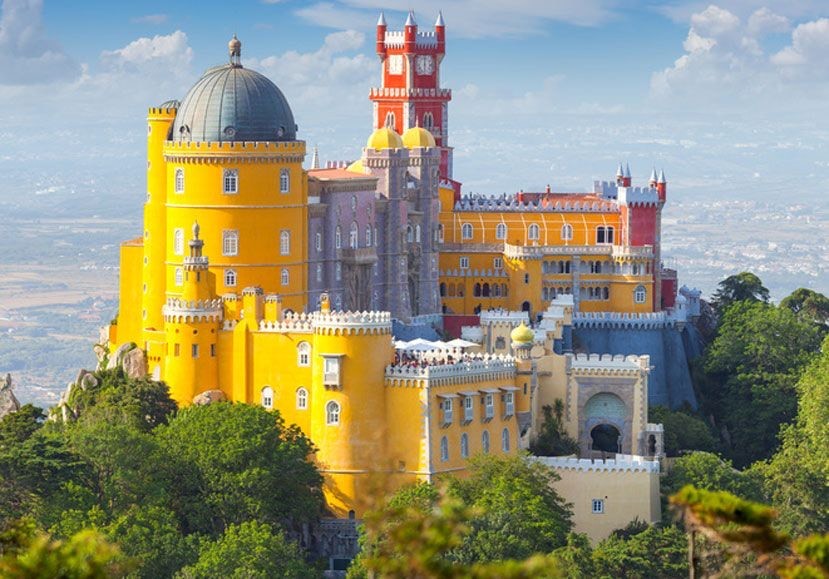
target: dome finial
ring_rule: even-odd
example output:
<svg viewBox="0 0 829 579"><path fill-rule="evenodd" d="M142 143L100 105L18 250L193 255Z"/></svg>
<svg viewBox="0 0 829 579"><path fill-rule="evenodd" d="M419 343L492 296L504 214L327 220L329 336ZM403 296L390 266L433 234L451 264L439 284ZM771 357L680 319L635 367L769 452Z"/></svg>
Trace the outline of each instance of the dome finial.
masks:
<svg viewBox="0 0 829 579"><path fill-rule="evenodd" d="M197 240L199 239L200 227L197 220L193 222L192 231L193 237L196 241Z"/></svg>
<svg viewBox="0 0 829 579"><path fill-rule="evenodd" d="M230 59L230 63L237 66L241 66L241 49L242 43L238 39L234 32L233 38L228 42L228 48Z"/></svg>

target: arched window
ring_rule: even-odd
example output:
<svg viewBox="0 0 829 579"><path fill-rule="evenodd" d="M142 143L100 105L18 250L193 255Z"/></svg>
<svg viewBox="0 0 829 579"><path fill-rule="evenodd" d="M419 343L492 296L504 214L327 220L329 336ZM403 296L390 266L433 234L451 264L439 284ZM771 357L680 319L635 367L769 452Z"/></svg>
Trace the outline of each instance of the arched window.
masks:
<svg viewBox="0 0 829 579"><path fill-rule="evenodd" d="M488 431L484 430L482 434L482 449L483 453L488 454L490 450L490 439Z"/></svg>
<svg viewBox="0 0 829 579"><path fill-rule="evenodd" d="M290 255L290 230L282 230L280 234L280 255Z"/></svg>
<svg viewBox="0 0 829 579"><path fill-rule="evenodd" d="M342 245L342 238L341 227L337 224L335 231L335 248L340 249Z"/></svg>
<svg viewBox="0 0 829 579"><path fill-rule="evenodd" d="M446 295L446 291L447 287L445 282L441 282L439 285L439 293L441 297L445 297Z"/></svg>
<svg viewBox="0 0 829 579"><path fill-rule="evenodd" d="M473 238L473 228L472 224L468 223L464 223L462 226L462 239L467 240Z"/></svg>
<svg viewBox="0 0 829 579"><path fill-rule="evenodd" d="M280 193L290 193L290 172L288 168L283 168L280 172Z"/></svg>
<svg viewBox="0 0 829 579"><path fill-rule="evenodd" d="M340 281L342 278L342 267L340 262L336 262L335 269L335 277L336 281Z"/></svg>
<svg viewBox="0 0 829 579"><path fill-rule="evenodd" d="M602 288L602 299L605 300L609 300L609 288L605 286L605 287Z"/></svg>
<svg viewBox="0 0 829 579"><path fill-rule="evenodd" d="M225 269L224 272L224 285L227 287L235 287L237 284L237 275L234 269Z"/></svg>
<svg viewBox="0 0 829 579"><path fill-rule="evenodd" d="M473 287L473 296L475 297L479 297L481 296L482 288L480 283L475 283Z"/></svg>
<svg viewBox="0 0 829 579"><path fill-rule="evenodd" d="M421 226L418 224L416 224L415 229L415 242L420 243L421 241Z"/></svg>
<svg viewBox="0 0 829 579"><path fill-rule="evenodd" d="M184 192L185 182L184 176L184 172L183 168L177 168L175 171L175 181L174 185L175 193L180 194Z"/></svg>
<svg viewBox="0 0 829 579"><path fill-rule="evenodd" d="M489 283L484 283L482 286L482 297L490 297L490 287Z"/></svg>
<svg viewBox="0 0 829 579"><path fill-rule="evenodd" d="M444 462L449 460L449 451L448 440L446 436L442 436L440 443L440 460Z"/></svg>
<svg viewBox="0 0 829 579"><path fill-rule="evenodd" d="M501 240L505 240L507 236L507 228L506 224L502 222L496 225L495 235L496 239Z"/></svg>
<svg viewBox="0 0 829 579"><path fill-rule="evenodd" d="M315 235L315 247L317 252L320 252L322 249L322 244L323 240L321 232L317 232Z"/></svg>
<svg viewBox="0 0 829 579"><path fill-rule="evenodd" d="M501 297L501 285L497 283L494 283L492 287L493 293L493 297Z"/></svg>
<svg viewBox="0 0 829 579"><path fill-rule="evenodd" d="M303 387L299 387L296 392L296 408L302 410L307 409L308 403L308 391Z"/></svg>
<svg viewBox="0 0 829 579"><path fill-rule="evenodd" d="M359 240L359 235L358 226L356 222L352 222L350 229L349 242L349 247L352 249L357 249Z"/></svg>
<svg viewBox="0 0 829 579"><path fill-rule="evenodd" d="M434 118L432 112L426 112L423 116L422 127L430 131L431 131L434 125Z"/></svg>
<svg viewBox="0 0 829 579"><path fill-rule="evenodd" d="M317 263L319 264L316 264L316 280L317 282L321 282L323 278L323 267L321 263Z"/></svg>
<svg viewBox="0 0 829 579"><path fill-rule="evenodd" d="M640 285L635 288L634 293L634 299L635 303L642 304L640 303L645 303L647 295L646 288Z"/></svg>
<svg viewBox="0 0 829 579"><path fill-rule="evenodd" d="M307 367L310 365L311 345L307 342L303 341L298 344L297 349L297 365L301 367Z"/></svg>
<svg viewBox="0 0 829 579"><path fill-rule="evenodd" d="M396 120L394 112L389 112L386 114L385 123L385 127L394 129L394 128L396 124Z"/></svg>
<svg viewBox="0 0 829 579"><path fill-rule="evenodd" d="M438 227L438 242L443 243L444 241L444 228L443 224L439 224Z"/></svg>
<svg viewBox="0 0 829 579"><path fill-rule="evenodd" d="M180 287L183 283L183 272L182 268L176 268L175 273L175 284Z"/></svg>
<svg viewBox="0 0 829 579"><path fill-rule="evenodd" d="M225 256L234 256L238 255L239 240L238 237L238 231L234 230L224 230L223 233L222 254Z"/></svg>
<svg viewBox="0 0 829 579"><path fill-rule="evenodd" d="M573 239L573 229L572 225L568 224L564 224L561 229L561 236L563 241L569 241Z"/></svg>
<svg viewBox="0 0 829 579"><path fill-rule="evenodd" d="M228 194L234 194L238 193L238 171L235 169L227 169L223 171L223 193Z"/></svg>
<svg viewBox="0 0 829 579"><path fill-rule="evenodd" d="M174 234L174 255L184 255L184 233L183 229L175 229Z"/></svg>
<svg viewBox="0 0 829 579"><path fill-rule="evenodd" d="M502 296L504 297L508 297L508 287L506 284L502 284Z"/></svg>
<svg viewBox="0 0 829 579"><path fill-rule="evenodd" d="M502 432L502 451L506 453L510 451L510 434L508 428L504 428Z"/></svg>
<svg viewBox="0 0 829 579"><path fill-rule="evenodd" d="M269 409L273 409L273 389L269 386L267 386L262 389L261 394L261 403L264 408Z"/></svg>
<svg viewBox="0 0 829 579"><path fill-rule="evenodd" d="M468 436L466 433L462 433L460 441L460 452L462 458L469 458L469 443Z"/></svg>
<svg viewBox="0 0 829 579"><path fill-rule="evenodd" d="M457 296L460 297L464 297L465 292L463 283L458 283L457 286Z"/></svg>
<svg viewBox="0 0 829 579"><path fill-rule="evenodd" d="M289 272L288 268L283 268L281 271L281 285L285 286L289 285L290 279Z"/></svg>
<svg viewBox="0 0 829 579"><path fill-rule="evenodd" d="M529 240L538 240L539 238L539 226L536 224L531 224L528 229L528 236Z"/></svg>
<svg viewBox="0 0 829 579"><path fill-rule="evenodd" d="M366 247L371 247L372 245L372 231L370 226L366 226L365 231L365 239Z"/></svg>
<svg viewBox="0 0 829 579"><path fill-rule="evenodd" d="M340 406L337 402L333 401L329 401L326 406L326 425L339 425L340 421Z"/></svg>
<svg viewBox="0 0 829 579"><path fill-rule="evenodd" d="M411 244L414 240L414 231L411 225L407 225L406 232L406 241Z"/></svg>

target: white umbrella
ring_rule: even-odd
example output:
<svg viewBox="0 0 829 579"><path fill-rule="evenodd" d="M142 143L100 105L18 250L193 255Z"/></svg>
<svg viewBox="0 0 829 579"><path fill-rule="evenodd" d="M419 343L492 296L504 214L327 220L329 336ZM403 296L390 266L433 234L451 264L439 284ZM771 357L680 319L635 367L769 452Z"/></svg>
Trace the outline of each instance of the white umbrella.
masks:
<svg viewBox="0 0 829 579"><path fill-rule="evenodd" d="M465 348L480 345L473 342L468 341L458 338L450 341L446 343L447 346L455 348Z"/></svg>

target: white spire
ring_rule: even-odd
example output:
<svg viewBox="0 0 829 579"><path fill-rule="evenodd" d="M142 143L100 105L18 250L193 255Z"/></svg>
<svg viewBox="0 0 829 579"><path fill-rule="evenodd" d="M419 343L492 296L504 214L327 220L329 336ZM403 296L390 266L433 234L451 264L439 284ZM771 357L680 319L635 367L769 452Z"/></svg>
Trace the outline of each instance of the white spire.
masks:
<svg viewBox="0 0 829 579"><path fill-rule="evenodd" d="M655 166L652 170L651 177L650 175L649 183L656 183L657 181L657 174L655 168Z"/></svg>
<svg viewBox="0 0 829 579"><path fill-rule="evenodd" d="M665 177L664 170L660 170L660 171L657 183L658 182L660 184L666 184L666 179Z"/></svg>
<svg viewBox="0 0 829 579"><path fill-rule="evenodd" d="M318 147L315 145L313 149L313 151L311 163L311 169L319 169L320 167L318 151Z"/></svg>
<svg viewBox="0 0 829 579"><path fill-rule="evenodd" d="M435 21L435 26L445 26L442 14L442 11L439 11L436 22Z"/></svg>
<svg viewBox="0 0 829 579"><path fill-rule="evenodd" d="M626 178L630 178L631 176L629 164L630 163L626 163L625 175L624 175Z"/></svg>
<svg viewBox="0 0 829 579"><path fill-rule="evenodd" d="M381 10L377 23L377 26L386 26L386 21L384 16L384 12Z"/></svg>
<svg viewBox="0 0 829 579"><path fill-rule="evenodd" d="M621 162L619 162L616 175L618 177L624 177L624 173L623 166Z"/></svg>
<svg viewBox="0 0 829 579"><path fill-rule="evenodd" d="M404 26L415 26L416 24L415 20L414 19L414 14L412 10L410 10L406 21Z"/></svg>

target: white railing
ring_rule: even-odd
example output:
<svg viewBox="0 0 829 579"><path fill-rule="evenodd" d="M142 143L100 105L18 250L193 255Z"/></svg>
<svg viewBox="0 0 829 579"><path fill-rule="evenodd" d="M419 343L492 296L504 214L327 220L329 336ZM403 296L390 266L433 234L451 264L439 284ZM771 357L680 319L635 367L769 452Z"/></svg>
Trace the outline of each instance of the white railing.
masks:
<svg viewBox="0 0 829 579"><path fill-rule="evenodd" d="M514 374L515 370L514 358L507 355L481 355L481 357L468 360L463 360L448 364L420 366L416 365L390 365L386 367L385 378L439 379L446 378L465 378L471 381L478 380L482 374L501 373Z"/></svg>
<svg viewBox="0 0 829 579"><path fill-rule="evenodd" d="M499 310L489 310L480 312L480 324L506 323L514 325L518 325L523 322L528 325L529 321L529 316L528 312L521 311Z"/></svg>
<svg viewBox="0 0 829 579"><path fill-rule="evenodd" d="M595 312L580 312L573 315L573 326L579 328L606 328L643 329L655 329L664 327L673 326L675 321L671 319L663 312L639 313Z"/></svg>
<svg viewBox="0 0 829 579"><path fill-rule="evenodd" d="M554 469L579 471L632 472L660 473L660 465L658 460L650 460L642 456L617 454L615 459L586 459L571 457L529 457L528 459L537 462Z"/></svg>

